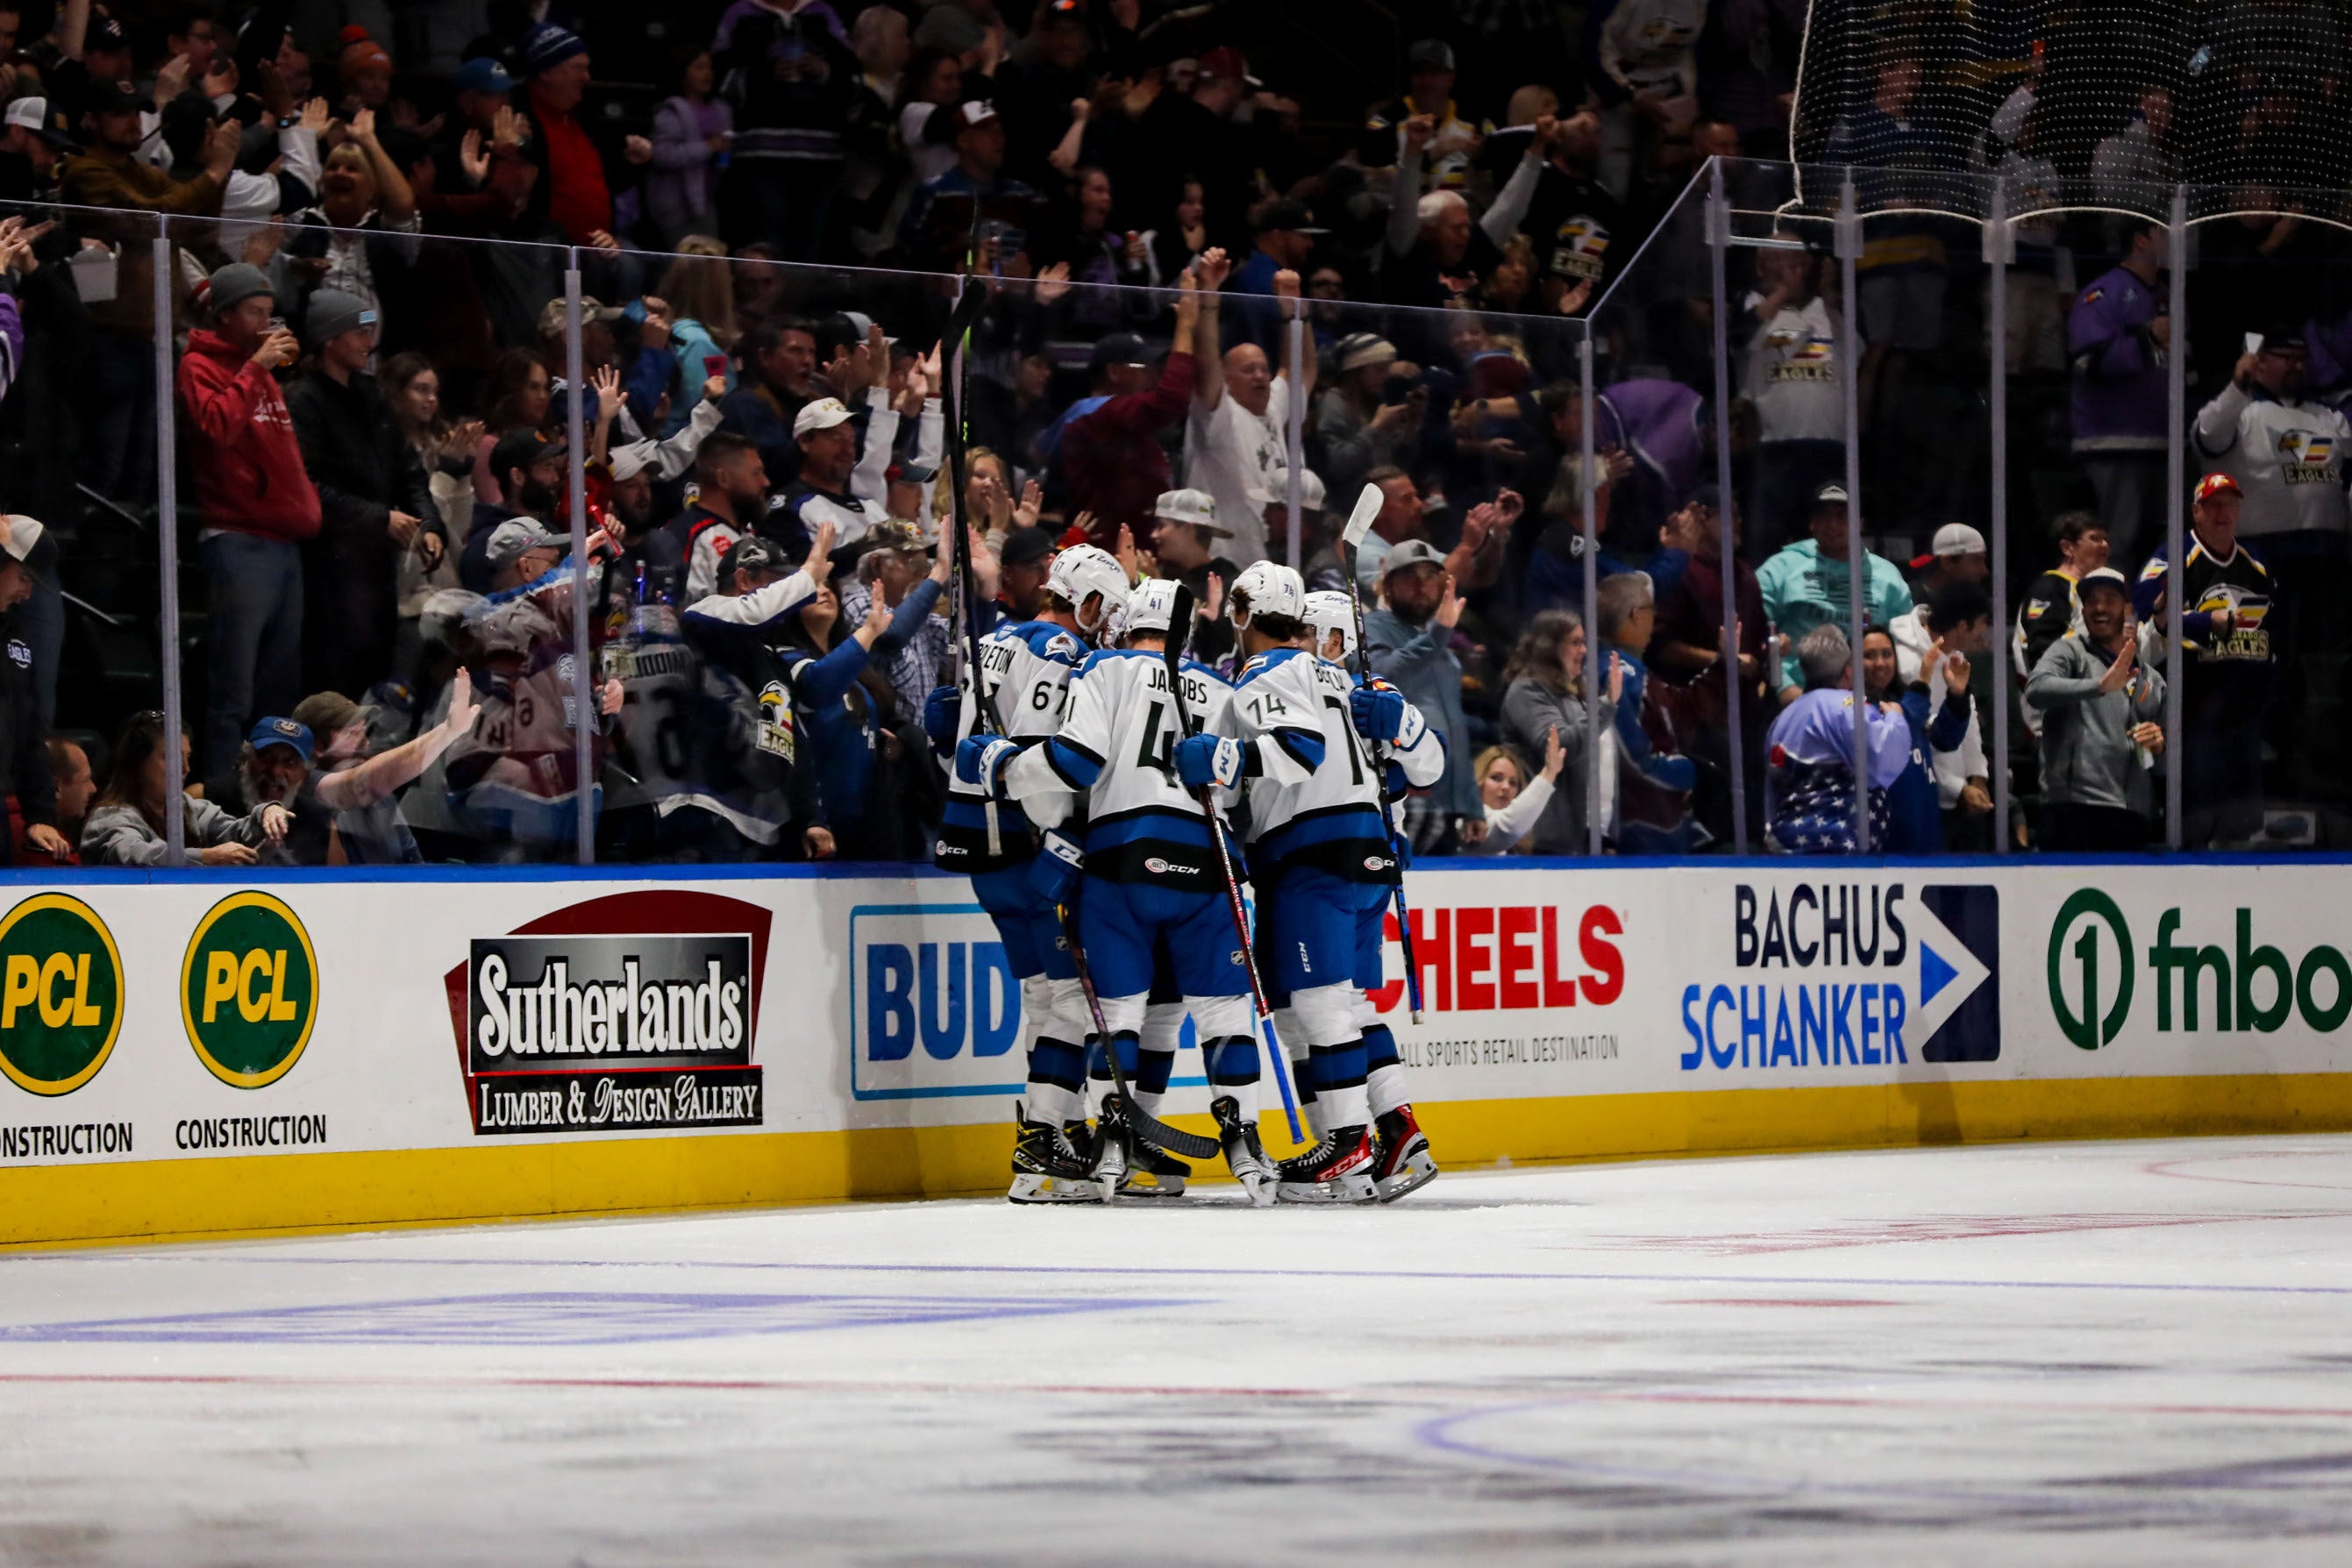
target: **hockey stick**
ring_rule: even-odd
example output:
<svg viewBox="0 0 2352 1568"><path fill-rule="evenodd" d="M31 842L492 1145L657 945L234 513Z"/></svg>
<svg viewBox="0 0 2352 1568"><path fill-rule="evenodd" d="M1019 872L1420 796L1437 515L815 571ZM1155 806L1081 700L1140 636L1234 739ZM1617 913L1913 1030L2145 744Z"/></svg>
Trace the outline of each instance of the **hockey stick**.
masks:
<svg viewBox="0 0 2352 1568"><path fill-rule="evenodd" d="M1265 1040L1294 1143L1306 1142L1288 1074L1286 1056L1277 1037L1255 957L1248 920L1226 842L1225 826L1210 786L1204 785L1194 793L1204 812L1217 857L1261 1034ZM1176 707L1179 739L1190 736L1192 730L1183 695L1181 662L1191 628L1193 599L1189 588L1180 584L1174 594L1163 653L1171 698Z"/></svg>
<svg viewBox="0 0 2352 1568"><path fill-rule="evenodd" d="M965 735L994 730L982 692L976 574L972 568L963 492L967 439L964 425L969 374L968 337L971 327L987 307L989 291L975 275L961 279L957 300L942 331L939 347L942 355L952 353L952 368L942 374L943 426L950 477L949 510L941 525L949 529L950 555L958 583L956 604L961 628L964 670L963 689L971 709L971 722L961 727ZM984 801L988 856L992 860L1003 854L998 804L992 794Z"/></svg>
<svg viewBox="0 0 2352 1568"><path fill-rule="evenodd" d="M1385 494L1377 485L1367 484L1361 492L1341 537L1348 551L1348 581L1356 634L1357 684L1360 688L1369 684L1369 649L1365 633L1358 567L1360 546L1386 501ZM1423 997L1407 901L1403 887L1404 847L1387 804L1385 771L1375 754L1375 769L1382 794L1381 815L1390 835L1391 850L1398 862L1398 880L1392 887L1391 898L1395 910L1406 975L1410 1017L1416 1026L1422 1022Z"/></svg>
<svg viewBox="0 0 2352 1568"><path fill-rule="evenodd" d="M1222 1153L1222 1145L1217 1141L1171 1126L1142 1110L1134 1099L1119 1059L1116 1040L1107 1024L1078 934L1077 921L1073 908L1066 902L1058 909L1064 933L1098 1039L1102 1041L1118 1096L1122 1102L1119 1113L1129 1127L1150 1142L1167 1151L1196 1160L1214 1159Z"/></svg>

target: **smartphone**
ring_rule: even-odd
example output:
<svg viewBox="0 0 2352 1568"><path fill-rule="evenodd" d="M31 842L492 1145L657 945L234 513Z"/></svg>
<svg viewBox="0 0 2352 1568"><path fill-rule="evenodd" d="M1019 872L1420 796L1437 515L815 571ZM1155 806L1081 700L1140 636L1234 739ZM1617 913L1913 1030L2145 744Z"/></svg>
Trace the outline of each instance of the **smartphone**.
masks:
<svg viewBox="0 0 2352 1568"><path fill-rule="evenodd" d="M2246 332L2243 337L2244 347L2243 352L2250 354L2258 353L2262 351L2265 341L2263 334L2257 332Z"/></svg>
<svg viewBox="0 0 2352 1568"><path fill-rule="evenodd" d="M706 379L723 376L727 370L729 362L724 354L709 354L702 357L702 365Z"/></svg>

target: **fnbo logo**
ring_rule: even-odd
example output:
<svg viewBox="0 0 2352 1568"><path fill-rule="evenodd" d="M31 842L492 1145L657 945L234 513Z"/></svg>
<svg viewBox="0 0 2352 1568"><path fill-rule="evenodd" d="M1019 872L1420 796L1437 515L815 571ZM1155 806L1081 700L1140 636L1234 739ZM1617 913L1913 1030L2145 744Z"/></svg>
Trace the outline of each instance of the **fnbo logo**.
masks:
<svg viewBox="0 0 2352 1568"><path fill-rule="evenodd" d="M269 894L248 890L230 896L209 911L190 939L181 984L184 1020L191 1043L208 1071L235 1088L259 1089L282 1078L300 1057L316 1020L320 985L314 951L306 931L290 909Z"/></svg>
<svg viewBox="0 0 2352 1568"><path fill-rule="evenodd" d="M2047 954L2048 994L2060 1033L2079 1048L2095 1051L2116 1038L2129 1016L2136 978L2131 933L2120 908L2104 891L2085 887L2067 898L2053 923Z"/></svg>
<svg viewBox="0 0 2352 1568"><path fill-rule="evenodd" d="M41 893L18 904L0 922L0 1070L20 1087L37 1095L58 1096L76 1090L100 1071L118 1037L123 1009L121 959L110 931L91 909L69 896Z"/></svg>

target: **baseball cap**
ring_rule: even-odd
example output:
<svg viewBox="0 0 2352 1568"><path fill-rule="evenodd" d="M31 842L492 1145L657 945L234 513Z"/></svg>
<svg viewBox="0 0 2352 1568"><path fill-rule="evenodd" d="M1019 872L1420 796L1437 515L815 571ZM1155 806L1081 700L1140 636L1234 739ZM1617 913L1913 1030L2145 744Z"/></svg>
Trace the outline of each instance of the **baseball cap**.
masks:
<svg viewBox="0 0 2352 1568"><path fill-rule="evenodd" d="M492 534L486 553L493 568L502 568L511 564L534 549L558 545L562 542L541 523L530 518L514 518L499 524Z"/></svg>
<svg viewBox="0 0 2352 1568"><path fill-rule="evenodd" d="M921 530L913 522L903 519L889 519L870 526L857 542L861 553L882 552L904 554L929 554L930 547L924 540Z"/></svg>
<svg viewBox="0 0 2352 1568"><path fill-rule="evenodd" d="M852 419L851 411L836 397L824 397L815 399L803 405L794 418L793 433L796 439L813 432L832 428Z"/></svg>
<svg viewBox="0 0 2352 1568"><path fill-rule="evenodd" d="M1328 228L1315 226L1312 215L1304 203L1284 197L1270 203L1261 210L1255 226L1257 233L1290 231L1312 237L1328 234Z"/></svg>
<svg viewBox="0 0 2352 1568"><path fill-rule="evenodd" d="M1006 566L1023 566L1034 564L1051 556L1056 551L1053 536L1042 528L1032 526L1013 530L1008 533L999 550L1000 563Z"/></svg>
<svg viewBox="0 0 2352 1568"><path fill-rule="evenodd" d="M492 475L503 485L505 475L513 469L530 468L549 458L567 455L568 448L564 442L552 440L536 430L522 430L510 433L498 441L490 455Z"/></svg>
<svg viewBox="0 0 2352 1568"><path fill-rule="evenodd" d="M1391 363L1399 357L1396 348L1385 339L1370 332L1358 332L1343 337L1333 346L1332 353L1338 373L1344 374L1364 367Z"/></svg>
<svg viewBox="0 0 2352 1568"><path fill-rule="evenodd" d="M127 34L119 19L110 15L91 16L86 30L84 46L85 53L93 50L107 52L127 51L131 47ZM136 98L136 89L131 88L132 95ZM124 87L131 87L126 81Z"/></svg>
<svg viewBox="0 0 2352 1568"><path fill-rule="evenodd" d="M2201 501L2220 493L2242 495L2242 488L2234 478L2226 472L2212 472L2203 477L2196 486L2193 500Z"/></svg>
<svg viewBox="0 0 2352 1568"><path fill-rule="evenodd" d="M1816 507L1830 505L1845 505L1849 503L1849 494L1841 483L1831 481L1823 484L1817 488L1811 498L1811 504Z"/></svg>
<svg viewBox="0 0 2352 1568"><path fill-rule="evenodd" d="M616 482L631 479L656 462L658 453L657 444L650 438L614 446L609 453L610 478Z"/></svg>
<svg viewBox="0 0 2352 1568"><path fill-rule="evenodd" d="M503 97L510 93L518 83L499 60L485 56L465 60L452 76L452 88L457 92L470 92Z"/></svg>
<svg viewBox="0 0 2352 1568"><path fill-rule="evenodd" d="M1238 80L1252 86L1258 85L1257 79L1249 75L1245 58L1239 49L1228 45L1213 48L1199 57L1196 80Z"/></svg>
<svg viewBox="0 0 2352 1568"><path fill-rule="evenodd" d="M2299 321L2284 321L2263 335L2263 352L2277 352L2291 349L2300 351L2308 350L2304 323Z"/></svg>
<svg viewBox="0 0 2352 1568"><path fill-rule="evenodd" d="M1408 68L1412 70L1452 71L1455 69L1454 57L1449 44L1441 39L1431 38L1416 41L1408 50Z"/></svg>
<svg viewBox="0 0 2352 1568"><path fill-rule="evenodd" d="M289 717L264 717L255 724L248 736L248 742L257 752L272 746L289 746L306 763L310 760L313 751L313 734L308 727Z"/></svg>
<svg viewBox="0 0 2352 1568"><path fill-rule="evenodd" d="M938 465L908 459L889 466L886 472L887 482L919 485L930 484L937 478Z"/></svg>
<svg viewBox="0 0 2352 1568"><path fill-rule="evenodd" d="M51 125L47 100L42 97L26 97L11 100L5 108L5 126L25 128L56 148L69 149L76 145L65 132Z"/></svg>
<svg viewBox="0 0 2352 1568"><path fill-rule="evenodd" d="M1230 531L1218 526L1214 500L1207 492L1195 489L1182 489L1163 492L1158 496L1154 509L1154 515L1162 520L1210 529L1225 537L1231 537Z"/></svg>
<svg viewBox="0 0 2352 1568"><path fill-rule="evenodd" d="M957 105L948 126L949 135L952 135L968 126L976 126L998 120L999 116L992 101L984 100L967 100Z"/></svg>
<svg viewBox="0 0 2352 1568"><path fill-rule="evenodd" d="M542 338L562 337L567 329L565 300L560 297L550 300L542 309L538 321L539 335ZM581 318L583 324L592 321L609 323L621 318L625 312L619 308L606 306L593 297L583 296L581 301Z"/></svg>
<svg viewBox="0 0 2352 1568"><path fill-rule="evenodd" d="M735 572L772 570L787 574L794 568L787 561L783 550L776 542L757 534L746 534L737 537L719 563L717 580L722 588L731 583Z"/></svg>
<svg viewBox="0 0 2352 1568"><path fill-rule="evenodd" d="M1250 489L1251 499L1261 506L1278 503L1287 505L1289 494L1289 470L1286 468L1268 473L1263 486L1253 485ZM1327 499L1326 488L1319 476L1310 468L1302 470L1300 477L1300 502L1302 510L1318 510L1324 508Z"/></svg>
<svg viewBox="0 0 2352 1568"><path fill-rule="evenodd" d="M1934 534L1931 545L1931 554L1939 557L1984 553L1988 552L1988 544L1982 533L1973 526L1958 522L1943 525Z"/></svg>
<svg viewBox="0 0 2352 1568"><path fill-rule="evenodd" d="M1093 373L1116 364L1142 364L1150 363L1150 356L1147 344L1139 334L1129 331L1116 331L1106 334L1095 343L1089 357L1089 372Z"/></svg>
<svg viewBox="0 0 2352 1568"><path fill-rule="evenodd" d="M45 532L43 524L29 516L22 514L5 514L6 538L0 544L6 555L20 563L26 562Z"/></svg>
<svg viewBox="0 0 2352 1568"><path fill-rule="evenodd" d="M2110 566L2102 566L2085 574L2077 584L2078 594L2095 584L2105 584L2119 593L2129 595L2131 589L2130 584L2121 572Z"/></svg>
<svg viewBox="0 0 2352 1568"><path fill-rule="evenodd" d="M341 289L328 288L317 290L310 297L305 314L305 337L313 348L346 332L375 325L378 313L363 300Z"/></svg>
<svg viewBox="0 0 2352 1568"><path fill-rule="evenodd" d="M1443 568L1444 556L1433 546L1423 540L1408 540L1395 546L1381 563L1381 575L1383 580L1411 567L1427 565Z"/></svg>

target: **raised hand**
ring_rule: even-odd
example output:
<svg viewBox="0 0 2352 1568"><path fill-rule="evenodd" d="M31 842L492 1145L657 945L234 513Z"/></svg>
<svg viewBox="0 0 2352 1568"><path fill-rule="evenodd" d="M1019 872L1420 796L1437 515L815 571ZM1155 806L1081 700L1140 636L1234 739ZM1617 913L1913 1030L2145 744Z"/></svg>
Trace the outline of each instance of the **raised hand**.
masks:
<svg viewBox="0 0 2352 1568"><path fill-rule="evenodd" d="M1456 592L1455 578L1449 573L1444 576L1440 603L1434 617L1438 625L1449 630L1458 626L1465 605L1465 599ZM1465 538L1468 532L1465 520Z"/></svg>
<svg viewBox="0 0 2352 1568"><path fill-rule="evenodd" d="M597 400L599 423L609 423L616 417L624 401L620 374L615 366L606 365L595 371L592 378L592 385Z"/></svg>
<svg viewBox="0 0 2352 1568"><path fill-rule="evenodd" d="M460 664L451 682L449 705L442 727L453 737L459 737L470 731L479 712L468 670Z"/></svg>
<svg viewBox="0 0 2352 1568"><path fill-rule="evenodd" d="M2137 646L2136 637L2126 637L2122 647L2101 679L2097 689L2102 694L2109 694L2122 689L2129 685L2137 673Z"/></svg>
<svg viewBox="0 0 2352 1568"><path fill-rule="evenodd" d="M323 135L331 122L331 109L325 98L312 98L302 107L298 128L315 136Z"/></svg>
<svg viewBox="0 0 2352 1568"><path fill-rule="evenodd" d="M1012 526L1018 528L1035 526L1042 509L1043 500L1042 488L1036 480L1031 480L1024 484L1019 503L1013 507L1011 516Z"/></svg>
<svg viewBox="0 0 2352 1568"><path fill-rule="evenodd" d="M520 147L525 135L525 122L520 113L509 104L503 104L495 110L492 126L492 142L494 149L514 150Z"/></svg>
<svg viewBox="0 0 2352 1568"><path fill-rule="evenodd" d="M486 181L489 173L490 157L483 149L481 132L478 129L468 129L462 137L459 150L461 169L470 183L478 186Z"/></svg>
<svg viewBox="0 0 2352 1568"><path fill-rule="evenodd" d="M1222 287L1231 269L1231 263L1223 248L1212 247L1197 258L1193 269L1196 285L1205 296L1213 296ZM1203 300L1203 304L1212 303L1210 300Z"/></svg>
<svg viewBox="0 0 2352 1568"><path fill-rule="evenodd" d="M1544 763L1541 770L1544 779L1556 781L1565 763L1565 750L1560 739L1558 725L1552 725L1547 729Z"/></svg>

